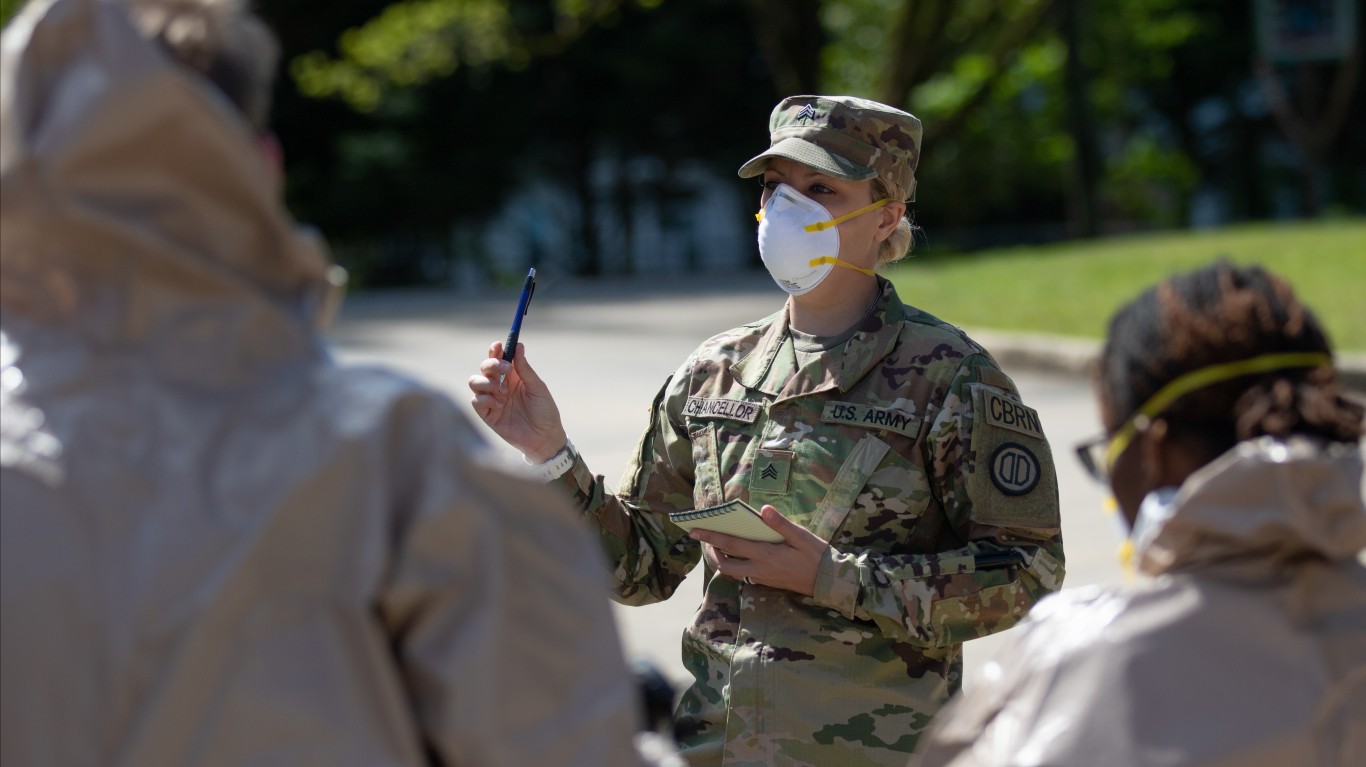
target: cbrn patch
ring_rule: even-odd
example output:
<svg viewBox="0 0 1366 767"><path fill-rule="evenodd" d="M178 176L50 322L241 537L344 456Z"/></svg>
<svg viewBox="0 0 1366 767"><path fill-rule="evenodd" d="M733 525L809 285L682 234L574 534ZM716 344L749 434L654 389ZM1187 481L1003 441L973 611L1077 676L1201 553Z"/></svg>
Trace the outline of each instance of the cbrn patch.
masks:
<svg viewBox="0 0 1366 767"><path fill-rule="evenodd" d="M1033 437L1043 439L1044 435L1037 412L1033 409L1019 402L983 388L982 392L984 409L987 421L991 424Z"/></svg>
<svg viewBox="0 0 1366 767"><path fill-rule="evenodd" d="M988 385L976 385L972 387L973 415L971 426L971 461L967 468L965 483L973 504L973 518L980 524L1009 528L1051 531L1059 528L1058 484L1052 453L1032 409L1024 408L1012 391L1008 396Z"/></svg>

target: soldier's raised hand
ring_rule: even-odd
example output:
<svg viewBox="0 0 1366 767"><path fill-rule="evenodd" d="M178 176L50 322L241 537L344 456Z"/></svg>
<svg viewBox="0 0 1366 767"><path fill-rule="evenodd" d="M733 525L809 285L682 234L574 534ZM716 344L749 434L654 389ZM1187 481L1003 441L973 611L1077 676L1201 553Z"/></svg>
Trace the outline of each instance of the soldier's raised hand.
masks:
<svg viewBox="0 0 1366 767"><path fill-rule="evenodd" d="M489 357L481 362L478 374L470 377L468 384L474 395L471 401L474 410L493 431L512 446L522 451L529 461L539 463L550 459L566 445L567 438L557 406L546 385L526 360L524 344L518 343L512 363L502 360L503 342L494 342L489 348ZM500 384L500 374L505 376Z"/></svg>

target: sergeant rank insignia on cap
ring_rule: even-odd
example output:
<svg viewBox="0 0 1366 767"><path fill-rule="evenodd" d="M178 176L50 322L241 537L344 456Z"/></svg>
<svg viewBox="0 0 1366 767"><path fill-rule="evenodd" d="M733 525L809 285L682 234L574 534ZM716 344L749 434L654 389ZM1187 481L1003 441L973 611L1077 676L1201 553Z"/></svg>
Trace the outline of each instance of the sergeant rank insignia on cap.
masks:
<svg viewBox="0 0 1366 767"><path fill-rule="evenodd" d="M813 120L816 119L816 112L813 105L809 104L803 106L794 119L798 121L809 119Z"/></svg>

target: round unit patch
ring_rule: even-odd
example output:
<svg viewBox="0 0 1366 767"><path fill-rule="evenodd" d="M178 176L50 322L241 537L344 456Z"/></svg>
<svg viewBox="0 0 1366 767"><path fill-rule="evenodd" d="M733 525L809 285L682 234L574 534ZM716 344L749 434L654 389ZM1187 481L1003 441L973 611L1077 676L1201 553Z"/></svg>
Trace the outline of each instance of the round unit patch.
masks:
<svg viewBox="0 0 1366 767"><path fill-rule="evenodd" d="M1038 459L1029 449L1017 443L1005 441L992 454L990 469L991 480L1002 493L1013 496L1025 495L1032 491L1039 482L1041 472Z"/></svg>

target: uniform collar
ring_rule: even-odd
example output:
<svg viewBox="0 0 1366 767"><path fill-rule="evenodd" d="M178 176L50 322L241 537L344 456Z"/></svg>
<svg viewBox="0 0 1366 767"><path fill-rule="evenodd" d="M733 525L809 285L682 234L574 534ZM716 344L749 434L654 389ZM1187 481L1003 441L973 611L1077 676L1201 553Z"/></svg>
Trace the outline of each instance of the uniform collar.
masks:
<svg viewBox="0 0 1366 767"><path fill-rule="evenodd" d="M764 321L767 325L752 351L732 367L732 373L742 385L773 397L799 396L833 390L845 392L868 375L877 364L895 349L906 312L891 282L879 275L877 279L881 291L876 311L861 321L861 327L846 344L843 353L824 371L807 370L794 377L789 332L790 319L787 306Z"/></svg>

